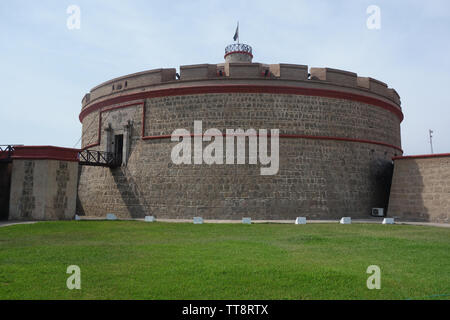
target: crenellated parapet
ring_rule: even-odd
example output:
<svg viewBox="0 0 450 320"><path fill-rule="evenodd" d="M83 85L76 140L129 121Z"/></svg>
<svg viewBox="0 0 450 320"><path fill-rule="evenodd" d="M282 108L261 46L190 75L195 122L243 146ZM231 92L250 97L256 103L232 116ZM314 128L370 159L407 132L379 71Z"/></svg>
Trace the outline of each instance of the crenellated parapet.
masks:
<svg viewBox="0 0 450 320"><path fill-rule="evenodd" d="M160 68L132 74L120 77L107 81L91 89L91 91L83 99L83 105L102 97L105 96L126 91L144 86L148 86L157 85L166 82L176 80L176 69L172 68L164 69Z"/></svg>
<svg viewBox="0 0 450 320"><path fill-rule="evenodd" d="M310 76L311 80L316 80L327 81L335 84L356 87L357 83L357 74L352 72L337 69L327 68L310 68Z"/></svg>
<svg viewBox="0 0 450 320"><path fill-rule="evenodd" d="M196 65L192 65L180 66L180 79L187 80L192 80L207 79L214 78L217 76L217 72L218 70L217 65L213 64L198 64Z"/></svg>
<svg viewBox="0 0 450 320"><path fill-rule="evenodd" d="M271 64L269 69L273 76L277 78L292 80L307 80L308 78L308 66L304 65L284 64Z"/></svg>
<svg viewBox="0 0 450 320"><path fill-rule="evenodd" d="M353 93L384 98L392 102L400 108L400 98L397 92L385 83L369 77L360 77L356 73L337 69L312 67L308 69L307 65L283 64L269 64L245 62L227 62L218 64L201 64L180 66L180 74L177 73L175 68L149 70L120 77L107 81L95 87L83 97L82 102L83 109L88 106L104 99L146 91L189 86L219 85L226 84L237 84L246 85L245 80L250 84L258 84L260 80L262 85L303 87L333 90L333 86L338 90L348 90Z"/></svg>

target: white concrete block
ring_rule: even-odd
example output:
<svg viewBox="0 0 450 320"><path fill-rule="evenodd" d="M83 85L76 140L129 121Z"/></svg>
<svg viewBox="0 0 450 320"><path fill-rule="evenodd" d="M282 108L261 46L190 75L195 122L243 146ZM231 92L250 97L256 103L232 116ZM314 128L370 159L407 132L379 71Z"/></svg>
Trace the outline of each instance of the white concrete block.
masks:
<svg viewBox="0 0 450 320"><path fill-rule="evenodd" d="M295 224L306 224L306 217L297 217L295 221Z"/></svg>
<svg viewBox="0 0 450 320"><path fill-rule="evenodd" d="M117 219L116 215L112 214L113 213L109 213L106 215L106 219L109 220L117 220Z"/></svg>
<svg viewBox="0 0 450 320"><path fill-rule="evenodd" d="M342 217L340 221L341 224L351 224L351 217Z"/></svg>
<svg viewBox="0 0 450 320"><path fill-rule="evenodd" d="M153 216L145 216L145 222L155 222L156 220L157 219Z"/></svg>
<svg viewBox="0 0 450 320"><path fill-rule="evenodd" d="M245 224L251 224L252 222L251 223L251 218L245 217L243 218L242 219L242 223Z"/></svg>
<svg viewBox="0 0 450 320"><path fill-rule="evenodd" d="M201 217L194 217L193 219L193 223L196 224L203 224L203 218Z"/></svg>
<svg viewBox="0 0 450 320"><path fill-rule="evenodd" d="M382 222L382 224L394 224L394 218L384 218Z"/></svg>
<svg viewBox="0 0 450 320"><path fill-rule="evenodd" d="M77 215L76 214L74 219L77 221L81 220L80 216Z"/></svg>

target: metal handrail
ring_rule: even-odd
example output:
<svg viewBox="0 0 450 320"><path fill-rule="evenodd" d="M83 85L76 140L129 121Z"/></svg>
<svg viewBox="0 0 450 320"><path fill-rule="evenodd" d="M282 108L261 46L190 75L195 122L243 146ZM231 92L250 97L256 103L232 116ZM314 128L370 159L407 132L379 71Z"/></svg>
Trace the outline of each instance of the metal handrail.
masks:
<svg viewBox="0 0 450 320"><path fill-rule="evenodd" d="M101 151L91 150L86 149L79 152L78 154L79 164L84 165L99 166L116 167L120 165L118 157L114 153Z"/></svg>
<svg viewBox="0 0 450 320"><path fill-rule="evenodd" d="M11 161L11 157L14 152L14 145L0 145L0 161L4 162L5 161L7 162Z"/></svg>
<svg viewBox="0 0 450 320"><path fill-rule="evenodd" d="M10 151L14 151L14 145L0 145L0 152Z"/></svg>

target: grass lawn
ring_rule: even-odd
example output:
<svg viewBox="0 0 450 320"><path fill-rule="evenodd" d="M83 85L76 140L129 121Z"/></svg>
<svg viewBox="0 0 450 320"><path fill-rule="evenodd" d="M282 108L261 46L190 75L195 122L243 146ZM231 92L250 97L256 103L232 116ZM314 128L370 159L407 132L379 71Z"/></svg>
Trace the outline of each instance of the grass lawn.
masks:
<svg viewBox="0 0 450 320"><path fill-rule="evenodd" d="M450 229L433 227L394 225L356 224L349 225L329 224L288 225L282 224L207 224L199 225L176 223L147 223L135 221L69 221L65 222L44 222L28 225L17 225L0 228L0 299L409 299L450 299ZM381 269L381 290L369 290L366 286L367 275L366 270L369 265L378 265ZM81 290L68 290L66 285L68 265L78 265L81 269Z"/></svg>

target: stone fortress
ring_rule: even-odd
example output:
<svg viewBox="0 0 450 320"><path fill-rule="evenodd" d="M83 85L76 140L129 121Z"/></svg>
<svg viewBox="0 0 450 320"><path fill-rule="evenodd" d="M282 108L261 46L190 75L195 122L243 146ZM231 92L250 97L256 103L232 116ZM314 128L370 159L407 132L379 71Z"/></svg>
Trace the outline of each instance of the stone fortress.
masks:
<svg viewBox="0 0 450 320"><path fill-rule="evenodd" d="M252 47L242 44L234 44L226 48L224 63L180 66L179 77L175 69L158 69L133 74L110 80L95 87L83 98L80 119L83 125L82 148L120 152L122 156L122 166L114 169L83 166L80 174L77 211L79 215L104 216L106 211L115 213L120 217L141 217L150 214L163 218L189 218L196 216L213 219L239 219L245 215L257 219L293 219L300 214L312 219L331 219L347 215L357 218L368 218L373 207L386 207L388 190L382 178L385 170L389 170L392 157L402 155L400 136L400 123L403 118L398 94L383 82L370 78L360 77L351 72L326 68L309 68L304 65L252 63ZM176 142L171 142L170 135L175 129L185 128L192 132L194 120L202 120L204 128L217 128L223 132L228 128L276 128L280 130L279 173L273 176L261 176L257 166L246 164L224 165L176 165L171 162L171 151Z"/></svg>
<svg viewBox="0 0 450 320"><path fill-rule="evenodd" d="M240 219L245 216L257 220L292 220L299 216L315 219L339 219L344 216L360 219L371 219L372 208L383 208L388 216L420 221L448 222L450 166L448 155L436 155L443 173L435 178L443 180L431 192L438 193L441 201L436 205L434 197L423 197L425 183L409 191L408 176L415 174L396 167L415 160L402 158L400 127L403 117L399 94L384 83L369 77L361 77L352 72L328 68L309 68L305 65L253 63L253 52L251 46L236 43L227 47L223 63L180 66L178 73L176 69L157 69L131 74L107 81L95 87L83 97L79 118L82 124L82 150L47 147L18 147L14 150L9 211L9 219L70 219L75 215L105 217L106 213L113 213L120 218L142 218L147 215L172 219L191 219L196 216L208 219ZM193 133L194 121L202 121L203 129L216 128L224 132L228 129L279 129L279 169L276 175L260 175L260 166L252 164L173 164L170 151L179 142L171 141L171 132L182 127ZM49 187L47 202L41 205L41 212L50 207L52 214L33 213L38 202L29 186L34 181L29 172L37 169L37 159L50 161L48 177L56 176L57 187ZM80 155L88 151L96 158L114 156L115 166L82 165ZM394 205L388 203L394 166ZM416 170L416 183L423 176ZM20 163L15 175L14 162Z"/></svg>

